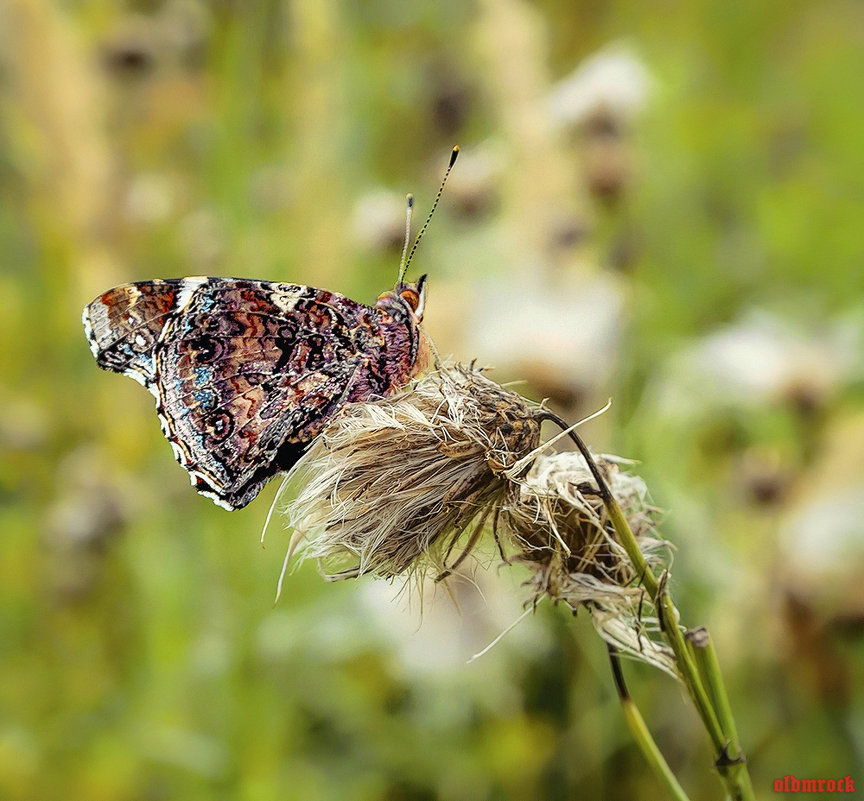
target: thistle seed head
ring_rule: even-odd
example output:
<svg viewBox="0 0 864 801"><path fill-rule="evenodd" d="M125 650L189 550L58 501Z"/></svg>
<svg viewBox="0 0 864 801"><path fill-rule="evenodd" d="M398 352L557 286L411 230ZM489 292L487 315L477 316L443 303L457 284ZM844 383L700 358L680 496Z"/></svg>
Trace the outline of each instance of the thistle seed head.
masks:
<svg viewBox="0 0 864 801"><path fill-rule="evenodd" d="M584 457L572 452L545 454L539 445L541 412L522 397L498 385L473 368L443 366L398 395L374 402L351 404L335 417L288 477L298 492L287 508L288 523L294 532L288 558L298 546L304 557L317 559L323 574L333 580L371 573L388 578L433 570L444 576L448 553L469 525L473 528L462 553L470 551L490 518L511 556L530 570L531 603L545 596L588 611L598 632L621 651L675 675L673 656L660 640L657 619L642 615L644 592L637 574L617 538ZM627 462L612 456L593 457L635 534L649 565L658 565L668 554L667 544L652 537L654 518L643 480L620 469Z"/></svg>
<svg viewBox="0 0 864 801"><path fill-rule="evenodd" d="M646 613L651 606L624 548L620 545L583 455L573 452L539 455L525 478L511 482L500 522L510 535L510 545L516 552L512 559L526 565L532 573L527 585L531 586L535 603L545 596L567 603L572 609L586 608L598 633L625 654L651 664L676 677L672 652L660 641L658 621ZM656 512L648 502L645 481L622 470L627 461L607 454L593 457L629 524L650 567L662 564L669 556L669 544L652 536Z"/></svg>
<svg viewBox="0 0 864 801"><path fill-rule="evenodd" d="M502 519L512 534L519 552L516 559L530 564L547 566L562 574L580 573L594 576L601 581L626 587L636 578L624 551L614 538L614 531L585 460L578 452L566 452L539 456L523 480L511 482ZM647 501L647 488L642 480L619 469L625 461L613 456L596 455L595 460L637 537L642 538L651 531L654 524ZM558 579L549 574L551 585L543 590L554 596Z"/></svg>
<svg viewBox="0 0 864 801"><path fill-rule="evenodd" d="M540 426L528 401L486 378L479 370L449 365L427 375L401 394L374 402L352 404L336 417L292 472L300 491L286 512L304 556L316 558L329 578L353 577L371 572L390 578L412 568L443 567L444 555L464 530L506 499L509 484L508 471L539 444Z"/></svg>

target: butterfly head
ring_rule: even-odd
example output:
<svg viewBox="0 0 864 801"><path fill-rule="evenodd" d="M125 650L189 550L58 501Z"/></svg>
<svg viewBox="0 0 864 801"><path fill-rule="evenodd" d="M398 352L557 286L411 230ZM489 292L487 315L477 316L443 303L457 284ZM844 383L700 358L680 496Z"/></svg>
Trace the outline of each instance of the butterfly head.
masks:
<svg viewBox="0 0 864 801"><path fill-rule="evenodd" d="M406 317L406 315L416 323L422 322L425 305L426 281L427 275L422 275L416 283L398 283L395 289L381 294L378 298L376 306L383 311L395 317Z"/></svg>

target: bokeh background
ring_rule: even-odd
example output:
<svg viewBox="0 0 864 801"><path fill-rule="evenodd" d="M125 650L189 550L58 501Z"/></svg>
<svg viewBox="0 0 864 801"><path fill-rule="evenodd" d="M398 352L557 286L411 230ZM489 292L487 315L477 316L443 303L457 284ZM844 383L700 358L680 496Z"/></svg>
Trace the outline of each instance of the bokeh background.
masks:
<svg viewBox="0 0 864 801"><path fill-rule="evenodd" d="M309 2L2 0L0 15L0 798L162 801L166 799L657 799L663 795L624 728L601 643L582 617L543 605L485 656L465 664L521 613L524 574L483 557L451 592L416 593L373 579L327 585L309 563L292 575L277 606L272 598L289 534L274 517L263 549L258 540L276 486L245 510L228 514L194 493L161 436L150 396L132 381L97 370L80 326L81 306L116 282L196 274L236 275L317 285L369 302L395 281L406 191L414 191L422 220L455 142L464 151L411 272L431 274L426 324L442 353L479 361L573 420L613 398L612 410L583 430L594 449L632 457L664 514L662 533L677 545L673 590L688 625L707 624L717 643L758 795L766 796L781 776L864 778L862 527L864 516L864 96L864 7L853 0L661 3L540 0ZM645 666L631 665L627 677L656 737L693 799L721 798L705 736L678 686Z"/></svg>

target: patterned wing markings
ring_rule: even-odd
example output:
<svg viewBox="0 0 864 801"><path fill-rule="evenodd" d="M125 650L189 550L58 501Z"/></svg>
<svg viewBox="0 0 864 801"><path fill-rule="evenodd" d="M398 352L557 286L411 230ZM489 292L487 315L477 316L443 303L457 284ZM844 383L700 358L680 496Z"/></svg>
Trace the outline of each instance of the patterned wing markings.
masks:
<svg viewBox="0 0 864 801"><path fill-rule="evenodd" d="M334 376L322 372L304 376L299 383L288 375L273 389L264 393L260 386L235 387L227 391L229 396L213 408L203 411L194 407L183 407L175 417L170 411L170 401L159 411L165 418L176 457L192 476L193 485L226 508L239 508L249 502L274 474L290 467L303 452L306 444L318 431L341 402L342 397L350 388L352 375L346 375L349 368L355 374L358 366L342 364Z"/></svg>
<svg viewBox="0 0 864 801"><path fill-rule="evenodd" d="M303 400L304 409L300 409L295 416L297 420L303 420L316 410L310 408L310 402L315 399L314 392L322 381L342 380L347 385L351 376L361 363L358 358L344 364L338 371L322 371L306 374L297 378L282 376L278 383L258 384L247 382L234 382L225 394L220 395L214 383L191 396L191 402L180 405L170 391L164 394L170 405L162 408L163 415L175 406L182 419L189 419L193 424L193 428L199 435L207 432L210 427L197 425L201 419L210 418L217 420L223 412L234 418L232 430L238 430L236 417L242 417L241 428L257 420L268 420L277 416L277 408L298 406ZM224 422L217 427L224 429Z"/></svg>
<svg viewBox="0 0 864 801"><path fill-rule="evenodd" d="M230 399L220 404L213 390L213 382L211 378L198 383L194 389L172 396L172 400L178 404L191 409L201 408L206 414L223 408ZM257 372L228 377L242 380L247 385L244 393L260 388L264 393L273 394L283 385L281 374ZM290 386L296 388L303 385L304 380L317 375L322 371L311 371L297 377ZM356 360L345 363L354 365ZM298 389L297 394L302 396L302 391ZM239 385L235 383L235 389Z"/></svg>
<svg viewBox="0 0 864 801"><path fill-rule="evenodd" d="M323 325L309 318L303 311L294 311L290 319L240 313L228 314L190 315L171 336L181 340L176 368L183 371L194 370L219 363L232 362L240 369L247 364L258 363L274 372L288 368L298 369L302 362L314 361L324 363L353 354L363 342L355 342L350 330L365 321L378 336L379 313L373 308L358 305L351 315L337 316L335 312Z"/></svg>
<svg viewBox="0 0 864 801"><path fill-rule="evenodd" d="M167 321L183 312L200 287L206 291L197 295L204 298L199 304L229 313L242 310L246 314L288 320L296 304L313 303L321 307L366 309L370 308L335 293L324 292L305 286L243 279L194 277L179 279L161 279L120 285L103 294L85 307L83 321L91 347L100 365L107 369L122 372L128 365L110 359L110 351L120 345L134 345L134 353L145 354L151 349L162 332ZM144 338L136 343L132 340L140 333Z"/></svg>
<svg viewBox="0 0 864 801"><path fill-rule="evenodd" d="M239 319L234 321L232 333L249 333L261 329L261 320L280 321L288 326L288 330L275 332L283 339L302 335L292 314L295 305L321 307L331 301L346 309L362 312L374 310L333 293L323 293L305 286L257 281L214 278L190 278L158 280L121 285L103 294L84 309L83 322L91 349L100 367L128 375L149 388L155 378L155 351L158 343L177 320L186 318L186 310L196 296L196 291L204 287L199 305L220 309L223 321L229 320L236 311ZM210 314L209 337L217 341L226 335L224 326L219 330L217 314ZM199 318L187 321L187 327L206 321Z"/></svg>
<svg viewBox="0 0 864 801"><path fill-rule="evenodd" d="M298 285L225 278L195 278L145 282L117 287L93 301L84 311L85 328L97 361L103 368L125 373L142 383L155 395L160 422L178 461L189 471L194 488L227 509L239 508L251 501L270 477L293 464L338 409L347 402L382 396L405 383L417 369L417 322L398 294L372 308L334 293Z"/></svg>
<svg viewBox="0 0 864 801"><path fill-rule="evenodd" d="M358 362L358 355L353 351L318 372L298 371L299 364L287 364L281 373L274 371L268 376L239 372L237 364L228 359L216 362L203 382L197 380L191 399L189 395L190 380L181 378L179 369L172 371L168 360L159 368L177 377L164 385L163 410L177 436L187 445L174 452L183 464L186 456L196 466L185 465L194 478L203 478L212 489L197 487L215 495L224 506L242 506L254 497L272 476L291 465L304 448L285 449L286 442L306 443L319 431L308 424L314 419L326 423L333 399L341 397ZM232 351L241 363L256 362L253 349L257 341L232 340ZM166 343L165 360L180 353L181 341ZM279 355L272 353L265 357L278 363ZM172 353L175 343L179 349Z"/></svg>
<svg viewBox="0 0 864 801"><path fill-rule="evenodd" d="M91 349L99 366L104 369L125 373L146 386L155 378L154 350L159 338L177 303L177 298L183 284L182 278L136 284L126 284L111 289L85 307L82 318Z"/></svg>
<svg viewBox="0 0 864 801"><path fill-rule="evenodd" d="M196 395L218 375L220 380L243 379L257 383L265 383L287 371L298 376L321 369L324 365L350 360L359 352L364 352L350 338L333 335L303 333L291 339L284 337L234 338L213 342L209 340L182 340L174 351L173 374L178 385L182 387L177 400L182 402L187 397Z"/></svg>
<svg viewBox="0 0 864 801"><path fill-rule="evenodd" d="M300 442L306 442L316 435L330 415L331 408L339 405L344 395L350 390L352 378L360 365L359 360L356 364L346 365L349 369L341 370L335 375L319 373L305 377L301 383L306 385L302 393L303 403L294 403L287 418L290 423L290 431L288 438ZM247 432L261 419L274 416L265 403L255 416L250 414L245 421L234 429L234 435L241 437L247 436ZM272 440L261 445L261 432L255 431L256 440L251 442L247 456L254 461L263 450L269 450L281 443ZM282 418L281 422L286 424L286 418ZM263 413L269 411L269 415Z"/></svg>
<svg viewBox="0 0 864 801"><path fill-rule="evenodd" d="M330 407L341 399L361 359L347 332L358 314L365 318L380 316L377 310L348 301L343 309L326 308L312 300L297 302L288 317L258 312L198 311L211 300L205 297L195 302L166 338L159 356L159 373L174 378L162 384L162 413L180 441L175 453L186 468L204 474L216 493L233 505L251 489L253 497L269 477L290 465L276 457L284 442L307 442L329 418ZM246 297L246 301L261 304L261 300ZM314 419L321 425L309 427Z"/></svg>

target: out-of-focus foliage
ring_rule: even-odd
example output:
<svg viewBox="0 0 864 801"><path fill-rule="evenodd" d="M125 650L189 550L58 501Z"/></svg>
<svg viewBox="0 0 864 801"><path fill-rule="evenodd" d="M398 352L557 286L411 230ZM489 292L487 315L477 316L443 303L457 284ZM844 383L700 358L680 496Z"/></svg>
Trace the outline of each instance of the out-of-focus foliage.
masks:
<svg viewBox="0 0 864 801"><path fill-rule="evenodd" d="M309 564L292 576L277 607L271 602L288 536L273 523L263 551L257 541L275 487L245 511L228 514L193 493L160 434L149 395L131 381L97 371L79 323L81 305L121 281L206 273L311 283L369 302L396 279L404 192L414 190L423 214L454 142L464 149L440 211L411 268L431 274L427 326L443 352L497 364L499 379L524 377L572 419L613 396L613 411L584 432L595 448L634 457L666 517L662 530L677 546L674 592L689 624L709 624L717 642L758 795L767 795L775 778L854 776L863 781L862 553L864 418L862 407L864 156L864 10L852 0L670 3L492 0L472 2L138 2L2 0L0 21L0 799L175 799L657 799L660 791L628 737L613 692L602 646L585 623L543 607L480 661L464 664L520 613L523 573L477 567L476 582L426 592L419 626L417 597L371 580L326 585ZM719 798L706 741L675 684L639 665L628 676L657 739L694 799Z"/></svg>

